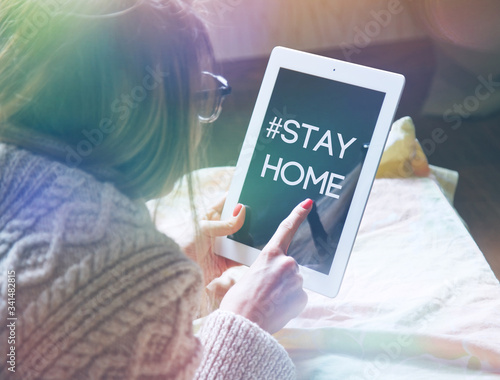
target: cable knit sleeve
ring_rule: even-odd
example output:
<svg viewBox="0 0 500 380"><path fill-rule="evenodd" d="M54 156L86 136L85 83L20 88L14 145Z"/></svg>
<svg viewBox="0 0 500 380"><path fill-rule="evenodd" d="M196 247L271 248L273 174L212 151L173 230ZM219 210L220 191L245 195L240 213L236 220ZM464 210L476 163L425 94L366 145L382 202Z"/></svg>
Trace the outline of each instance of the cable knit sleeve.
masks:
<svg viewBox="0 0 500 380"><path fill-rule="evenodd" d="M243 380L250 379L282 380L295 379L295 368L287 353L281 345L269 334L252 322L238 315L225 311L217 311L207 316L201 331L200 338L204 347L204 354L202 363L195 378L199 380L211 379L239 379Z"/></svg>

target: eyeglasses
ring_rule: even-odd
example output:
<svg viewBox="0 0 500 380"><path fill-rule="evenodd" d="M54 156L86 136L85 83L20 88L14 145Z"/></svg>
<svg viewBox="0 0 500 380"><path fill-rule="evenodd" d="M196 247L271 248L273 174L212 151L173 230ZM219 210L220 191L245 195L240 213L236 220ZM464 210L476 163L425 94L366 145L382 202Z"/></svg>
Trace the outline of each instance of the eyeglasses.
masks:
<svg viewBox="0 0 500 380"><path fill-rule="evenodd" d="M218 118L222 110L222 104L226 96L231 93L231 88L228 84L227 80L221 76L213 74L203 70L201 81L201 90L195 93L195 98L198 108L198 116L201 123L212 123Z"/></svg>

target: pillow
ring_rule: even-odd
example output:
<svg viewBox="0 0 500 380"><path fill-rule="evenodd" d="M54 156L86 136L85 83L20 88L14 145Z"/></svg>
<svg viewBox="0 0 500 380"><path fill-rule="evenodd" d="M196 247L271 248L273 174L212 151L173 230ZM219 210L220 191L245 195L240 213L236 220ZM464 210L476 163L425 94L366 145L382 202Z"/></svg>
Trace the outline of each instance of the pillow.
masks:
<svg viewBox="0 0 500 380"><path fill-rule="evenodd" d="M381 160L376 176L376 178L404 178L416 176L421 177L429 176L430 170L428 161L415 135L415 128L412 119L408 116L395 121L392 126Z"/></svg>

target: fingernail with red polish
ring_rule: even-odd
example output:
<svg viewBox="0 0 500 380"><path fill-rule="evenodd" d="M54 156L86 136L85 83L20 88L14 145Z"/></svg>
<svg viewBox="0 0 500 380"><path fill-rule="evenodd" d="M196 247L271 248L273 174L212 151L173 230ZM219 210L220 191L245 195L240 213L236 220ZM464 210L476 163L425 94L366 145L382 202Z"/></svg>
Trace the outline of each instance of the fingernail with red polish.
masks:
<svg viewBox="0 0 500 380"><path fill-rule="evenodd" d="M313 200L309 199L307 199L301 203L301 207L304 209L308 210L312 207L313 203Z"/></svg>
<svg viewBox="0 0 500 380"><path fill-rule="evenodd" d="M234 210L233 211L233 217L236 217L240 212L243 206L242 204L237 204Z"/></svg>

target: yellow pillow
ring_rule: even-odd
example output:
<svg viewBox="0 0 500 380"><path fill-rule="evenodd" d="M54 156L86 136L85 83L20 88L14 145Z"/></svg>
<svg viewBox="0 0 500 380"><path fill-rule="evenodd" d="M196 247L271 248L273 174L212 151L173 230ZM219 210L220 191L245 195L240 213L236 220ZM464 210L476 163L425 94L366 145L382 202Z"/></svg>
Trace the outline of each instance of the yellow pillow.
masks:
<svg viewBox="0 0 500 380"><path fill-rule="evenodd" d="M423 177L429 175L430 171L429 165L426 157L416 137L414 124L410 117L403 117L393 123L381 160L376 176L376 178L403 178L415 176Z"/></svg>

